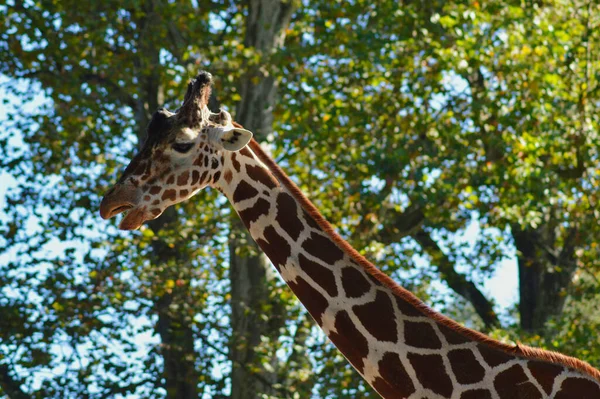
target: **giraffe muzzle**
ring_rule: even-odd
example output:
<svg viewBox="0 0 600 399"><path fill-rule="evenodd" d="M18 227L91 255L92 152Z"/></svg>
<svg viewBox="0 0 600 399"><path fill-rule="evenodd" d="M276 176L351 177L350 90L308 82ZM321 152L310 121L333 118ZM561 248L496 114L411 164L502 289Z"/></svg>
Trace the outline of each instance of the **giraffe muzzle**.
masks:
<svg viewBox="0 0 600 399"><path fill-rule="evenodd" d="M104 219L109 219L117 215L135 208L139 200L140 194L138 189L130 185L122 185L118 184L106 193L100 204L100 216Z"/></svg>

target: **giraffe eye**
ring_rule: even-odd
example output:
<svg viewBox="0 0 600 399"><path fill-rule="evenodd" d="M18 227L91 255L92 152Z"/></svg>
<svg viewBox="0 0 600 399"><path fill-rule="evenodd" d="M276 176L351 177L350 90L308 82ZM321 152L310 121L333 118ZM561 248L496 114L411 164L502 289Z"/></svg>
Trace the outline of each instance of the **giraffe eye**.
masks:
<svg viewBox="0 0 600 399"><path fill-rule="evenodd" d="M172 146L172 148L176 151L180 153L186 153L193 147L194 143L173 143Z"/></svg>

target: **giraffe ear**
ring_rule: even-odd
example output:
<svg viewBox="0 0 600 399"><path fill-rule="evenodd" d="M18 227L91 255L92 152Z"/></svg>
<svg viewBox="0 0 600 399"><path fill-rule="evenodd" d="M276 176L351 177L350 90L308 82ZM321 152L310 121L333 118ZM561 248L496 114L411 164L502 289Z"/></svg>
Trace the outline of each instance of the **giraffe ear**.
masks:
<svg viewBox="0 0 600 399"><path fill-rule="evenodd" d="M253 136L252 132L242 128L235 127L227 130L222 129L218 129L217 133L214 137L216 144L226 150L231 151L239 151L249 143Z"/></svg>

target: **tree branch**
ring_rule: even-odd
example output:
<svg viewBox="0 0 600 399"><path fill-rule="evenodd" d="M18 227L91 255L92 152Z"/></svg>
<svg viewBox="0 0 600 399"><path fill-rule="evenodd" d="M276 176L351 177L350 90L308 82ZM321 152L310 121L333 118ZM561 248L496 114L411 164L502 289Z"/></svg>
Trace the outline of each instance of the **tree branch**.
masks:
<svg viewBox="0 0 600 399"><path fill-rule="evenodd" d="M469 281L466 276L456 271L453 263L426 231L421 230L412 236L419 244L431 257L441 275L442 279L447 282L448 286L454 291L470 302L474 307L477 313L485 324L486 330L500 325L498 318L491 304L473 282Z"/></svg>
<svg viewBox="0 0 600 399"><path fill-rule="evenodd" d="M420 229L425 220L425 216L420 206L416 204L412 204L402 212L391 216L393 221L386 223L380 231L375 234L375 238L377 241L386 243L397 242L402 238L406 236L410 236L414 235L414 232ZM389 218L389 214L384 217Z"/></svg>
<svg viewBox="0 0 600 399"><path fill-rule="evenodd" d="M484 323L487 330L500 325L498 318L491 304L473 282L469 281L466 276L457 272L454 268L454 264L431 237L422 227L425 221L425 216L420 206L416 204L412 204L403 212L393 215L389 212L380 219L387 221L382 229L372 233L372 238L377 241L386 244L397 242L405 236L410 236L418 242L424 251L430 255L442 278L451 289L471 303ZM361 220L362 232L368 229Z"/></svg>

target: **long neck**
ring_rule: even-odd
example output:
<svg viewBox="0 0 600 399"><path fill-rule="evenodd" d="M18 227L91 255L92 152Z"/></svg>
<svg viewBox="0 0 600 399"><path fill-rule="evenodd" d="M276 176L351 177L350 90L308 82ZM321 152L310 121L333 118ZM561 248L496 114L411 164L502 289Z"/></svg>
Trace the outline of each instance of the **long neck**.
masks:
<svg viewBox="0 0 600 399"><path fill-rule="evenodd" d="M573 393L589 392L595 398L600 396L600 373L583 362L561 355L520 346L516 347L505 345L463 327L426 307L410 293L397 285L363 258L335 233L314 207L253 140L250 146L237 153L230 153L225 157L223 174L216 185L229 199L253 237L324 332L371 386L385 398L480 398L553 397L560 392Z"/></svg>

